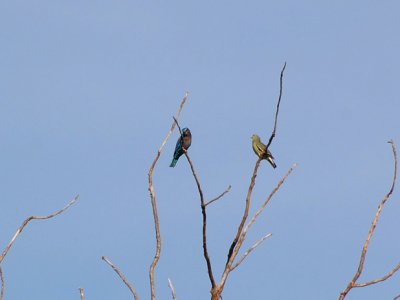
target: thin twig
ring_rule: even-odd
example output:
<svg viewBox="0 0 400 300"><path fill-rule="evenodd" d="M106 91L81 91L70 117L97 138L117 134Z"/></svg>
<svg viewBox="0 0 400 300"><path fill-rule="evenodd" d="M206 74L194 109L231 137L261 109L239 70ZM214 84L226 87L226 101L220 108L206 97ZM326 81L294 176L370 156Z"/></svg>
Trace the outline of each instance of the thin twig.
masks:
<svg viewBox="0 0 400 300"><path fill-rule="evenodd" d="M277 122L279 110L281 100L283 91L283 76L286 66L286 61L281 71L280 78L280 91L277 105L276 110L275 118L274 127L273 131L266 146L267 150L271 144L273 139L275 136L277 126Z"/></svg>
<svg viewBox="0 0 400 300"><path fill-rule="evenodd" d="M85 300L84 296L84 292L83 288L79 288L80 296L81 300Z"/></svg>
<svg viewBox="0 0 400 300"><path fill-rule="evenodd" d="M172 297L173 300L177 300L176 294L174 288L174 287L171 280L168 278L168 285L171 291Z"/></svg>
<svg viewBox="0 0 400 300"><path fill-rule="evenodd" d="M156 295L155 290L155 286L154 271L160 257L161 249L161 236L159 226L159 221L158 216L156 199L154 190L153 179L153 175L154 169L159 158L161 154L161 152L174 129L176 124L177 123L173 122L170 129L167 134L165 138L157 152L156 156L149 170L148 175L148 179L149 185L148 189L150 194L151 201L153 213L155 230L156 240L156 252L153 260L151 264L149 269L149 273L151 293L151 300L155 300ZM188 92L186 92L182 100L179 108L176 114L176 119L178 119L184 105L188 96Z"/></svg>
<svg viewBox="0 0 400 300"><path fill-rule="evenodd" d="M209 201L204 205L207 206L212 203L220 199L231 190L231 185L229 185L229 186L225 191L215 198Z"/></svg>
<svg viewBox="0 0 400 300"><path fill-rule="evenodd" d="M203 226L202 230L203 242L203 254L206 261L208 273L212 289L215 287L215 281L213 273L212 268L211 260L208 253L207 244L207 222L206 207L204 199L203 192L201 188L199 180L197 176L192 162L186 150L184 148L184 153L190 165L193 176L196 182L196 183L200 197L202 215L203 219Z"/></svg>
<svg viewBox="0 0 400 300"><path fill-rule="evenodd" d="M384 196L379 205L376 213L372 222L369 230L368 235L364 243L362 250L358 267L356 272L354 276L345 289L340 294L339 300L343 300L351 289L357 286L358 287L365 286L373 284L385 280L393 275L400 267L400 266L397 266L385 276L379 279L368 282L359 286L356 283L360 276L363 270L365 259L369 245L371 239L380 216L382 210L384 205L391 195L394 189L397 175L397 155L396 146L393 140L391 140L387 143L391 143L394 160L394 172L392 184L390 189L388 193Z"/></svg>
<svg viewBox="0 0 400 300"><path fill-rule="evenodd" d="M3 299L5 286L4 285L4 276L1 265L0 266L0 273L1 285L0 300L2 300Z"/></svg>
<svg viewBox="0 0 400 300"><path fill-rule="evenodd" d="M73 199L63 208L49 215L45 216L31 216L26 219L18 229L7 246L2 253L0 257L0 264L1 264L7 254L9 250L12 246L16 239L21 233L25 227L30 221L35 220L44 220L52 218L64 212L65 211L77 201L79 197L79 195L78 195Z"/></svg>
<svg viewBox="0 0 400 300"><path fill-rule="evenodd" d="M102 255L102 260L106 262L118 275L129 289L133 295L135 300L139 300L138 294L136 292L134 288L128 281L124 275L122 273L107 257L103 256Z"/></svg>
<svg viewBox="0 0 400 300"><path fill-rule="evenodd" d="M273 235L271 234L273 233L268 233L268 234L264 236L260 239L252 246L247 250L237 262L236 264L231 267L231 271L233 270L240 265L243 260L258 246L265 240Z"/></svg>
<svg viewBox="0 0 400 300"><path fill-rule="evenodd" d="M397 296L392 299L395 300L400 299L400 295L397 295Z"/></svg>

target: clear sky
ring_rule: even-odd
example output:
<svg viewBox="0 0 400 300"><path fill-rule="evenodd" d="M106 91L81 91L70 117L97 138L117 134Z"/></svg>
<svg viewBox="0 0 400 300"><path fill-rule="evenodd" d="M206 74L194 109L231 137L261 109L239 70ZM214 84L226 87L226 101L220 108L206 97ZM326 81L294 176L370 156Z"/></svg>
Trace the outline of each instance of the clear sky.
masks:
<svg viewBox="0 0 400 300"><path fill-rule="evenodd" d="M248 235L244 250L265 233L272 232L273 236L253 252L241 266L231 274L223 294L225 299L336 299L355 272L363 242L378 204L390 187L393 169L391 147L386 143L391 137L400 145L400 94L399 90L400 50L400 5L398 1L119 1L14 1L0 2L0 180L1 184L0 245L4 248L20 224L29 215L44 215L59 209L79 192L80 201L64 214L51 220L29 224L2 263L6 281L6 300L41 299L79 299L78 287L84 287L87 300L132 299L130 292L99 257L106 255L120 268L134 285L142 299L149 299L148 269L154 254L155 241L147 179L148 169L171 124L172 118L186 90L191 92L179 122L191 129L194 138L190 152L207 199L213 198L231 184L232 192L209 208L209 251L218 279L224 265L228 248L237 228L256 157L251 148L251 135L257 132L265 142L271 132L282 64L287 62L277 135L271 147L278 167L275 171L264 161L259 173L253 199L252 214L293 163L299 164ZM162 254L156 273L157 299L171 299L166 278L172 278L179 299L208 299L210 288L201 246L201 214L197 190L186 160L182 158L174 169L168 167L178 134L176 130L164 149L154 174L163 244ZM398 237L400 206L399 191L395 192L383 212L370 248L361 282L385 275L400 259L400 243ZM346 299L391 299L400 293L399 274L382 284L352 291Z"/></svg>

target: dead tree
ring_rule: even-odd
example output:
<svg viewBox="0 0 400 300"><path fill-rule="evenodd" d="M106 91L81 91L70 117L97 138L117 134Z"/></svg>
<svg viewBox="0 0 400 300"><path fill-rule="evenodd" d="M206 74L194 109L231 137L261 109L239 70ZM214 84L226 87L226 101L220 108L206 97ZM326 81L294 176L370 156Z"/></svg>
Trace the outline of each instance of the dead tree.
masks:
<svg viewBox="0 0 400 300"><path fill-rule="evenodd" d="M230 187L215 199L208 202L204 200L203 192L192 161L189 156L187 151L183 150L189 164L198 189L199 196L202 215L202 219L203 253L211 286L211 299L216 300L220 299L226 282L230 273L239 266L242 262L255 248L272 235L271 233L266 234L253 244L240 258L236 260L245 239L248 231L258 217L263 211L273 196L291 173L296 165L293 165L272 191L254 215L246 225L252 198L252 194L256 181L257 174L262 158L259 158L256 162L251 179L246 198L244 211L235 236L228 250L227 261L221 277L217 283L215 279L212 266L207 247L207 221L206 206L219 199L229 191ZM271 144L276 134L277 125L279 110L283 89L283 76L286 65L286 62L281 70L280 81L280 90L276 109L274 127L267 145L267 149ZM182 137L182 132L177 120L174 119L177 124Z"/></svg>
<svg viewBox="0 0 400 300"><path fill-rule="evenodd" d="M256 161L245 201L244 211L235 236L227 252L227 261L221 277L216 281L210 256L208 252L207 235L207 206L222 198L227 193L230 191L230 186L222 193L217 197L209 201L205 201L203 191L192 161L186 149L183 149L188 162L199 193L201 213L202 213L202 239L203 255L206 263L208 275L211 287L210 292L212 300L219 300L223 291L226 282L230 273L239 266L250 253L264 241L272 235L271 233L264 235L242 254L240 258L237 258L247 234L251 227L276 193L296 166L292 166L267 197L258 210L247 223L252 197L252 193L256 183L257 173L262 159L260 158ZM176 114L173 118L172 124L165 138L161 144L151 165L148 174L149 190L152 207L154 221L156 245L155 255L149 269L150 291L150 296L151 300L155 300L156 296L155 280L154 273L161 254L161 237L155 192L153 181L153 173L159 158L165 145L177 125L182 138L182 132L178 120L183 107L188 97L188 93L186 93L182 100L178 110ZM280 79L280 90L276 108L274 127L267 145L267 149L271 144L276 134L277 125L279 110L283 89L283 76L286 65L286 62L281 70ZM114 269L131 291L135 300L140 299L132 287L118 269L103 257L103 259ZM176 300L176 295L171 281L169 279L169 285L172 294L172 298Z"/></svg>

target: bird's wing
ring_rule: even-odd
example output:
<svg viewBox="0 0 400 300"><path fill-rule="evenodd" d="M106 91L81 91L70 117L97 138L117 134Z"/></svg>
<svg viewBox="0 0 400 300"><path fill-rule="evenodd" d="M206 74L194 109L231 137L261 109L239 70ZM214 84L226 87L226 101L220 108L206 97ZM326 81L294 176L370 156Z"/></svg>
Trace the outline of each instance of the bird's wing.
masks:
<svg viewBox="0 0 400 300"><path fill-rule="evenodd" d="M174 155L178 153L178 152L181 148L181 139L180 137L177 141L176 146L174 151Z"/></svg>
<svg viewBox="0 0 400 300"><path fill-rule="evenodd" d="M256 143L255 145L257 149L258 149L260 153L265 153L266 149L266 146L264 144L260 143Z"/></svg>

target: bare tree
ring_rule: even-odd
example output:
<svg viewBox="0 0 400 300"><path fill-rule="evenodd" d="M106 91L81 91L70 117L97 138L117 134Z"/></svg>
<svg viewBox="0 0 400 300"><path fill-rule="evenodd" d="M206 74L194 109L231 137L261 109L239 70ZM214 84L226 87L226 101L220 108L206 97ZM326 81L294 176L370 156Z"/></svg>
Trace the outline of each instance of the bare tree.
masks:
<svg viewBox="0 0 400 300"><path fill-rule="evenodd" d="M207 237L207 219L206 206L211 203L219 199L229 191L230 187L218 197L206 203L204 199L204 194L202 189L192 161L185 148L183 150L191 169L198 190L202 215L203 256L206 262L208 274L211 286L211 290L210 291L212 300L218 300L221 296L227 279L231 271L238 267L247 256L249 254L266 239L272 235L270 233L262 237L242 255L242 256L235 264L235 260L242 246L248 231L269 202L273 196L291 173L296 165L293 165L267 198L253 217L245 226L251 204L252 194L256 181L257 174L262 158L259 158L256 162L251 179L246 198L244 211L236 234L228 251L227 260L223 273L218 283L215 280L211 260L208 252ZM286 66L286 62L281 70L280 81L280 90L276 108L274 127L267 145L267 149L271 144L276 134L277 125L279 110L283 89L283 76ZM181 138L183 137L182 131L176 118L173 118L179 129Z"/></svg>
<svg viewBox="0 0 400 300"><path fill-rule="evenodd" d="M246 224L247 219L251 202L252 192L254 188L258 170L262 159L260 157L256 162L251 179L246 198L244 211L236 234L228 250L227 261L221 277L216 283L210 256L208 252L207 235L207 206L222 198L226 194L230 191L231 186L218 196L210 201L205 201L203 191L192 161L186 149L182 148L188 162L199 193L201 213L202 213L202 239L203 253L211 286L211 300L219 300L230 272L237 268L249 254L265 240L273 234L269 233L263 236L248 249L244 253L237 261L235 260L242 246L248 231L252 225L263 211L273 196L279 189L293 170L296 165L293 165L275 187L248 223ZM148 175L150 198L152 206L155 230L156 244L156 249L154 258L150 266L149 272L151 296L151 300L155 300L156 296L156 290L154 272L161 254L161 238L160 227L158 217L157 204L153 181L153 173L159 158L165 145L177 125L182 140L183 136L182 131L179 125L178 119L189 93L186 93L182 100L177 112L173 119L174 120L166 136L158 150L149 170ZM283 76L286 66L286 62L281 70L280 81L280 89L275 116L274 127L267 145L267 149L271 144L276 134L277 125L279 110L283 89ZM126 280L115 266L108 262L119 275L124 282L128 285ZM169 279L169 286L171 290L173 299L177 298L171 281ZM134 290L130 288L136 300L138 300L138 296ZM108 261L103 257L106 262Z"/></svg>
<svg viewBox="0 0 400 300"><path fill-rule="evenodd" d="M248 232L297 165L293 164L268 195L255 213L249 219L249 213L252 202L252 196L261 162L263 158L259 157L255 163L245 199L243 213L239 221L235 235L227 250L227 260L220 277L216 278L208 249L207 232L207 207L219 200L230 191L231 186L212 200L206 201L201 183L195 169L194 164L188 153L187 149L183 148L183 152L187 160L198 191L202 218L202 243L203 253L211 288L210 287L211 300L217 300L222 299L222 294L227 280L231 272L241 265L251 252L272 236L272 232L263 235L244 251L242 248ZM181 139L184 137L178 120L189 94L186 92L174 117L171 126L157 151L156 155L148 171L148 186L154 222L156 243L154 257L149 268L150 294L150 300L156 300L155 270L161 255L162 243L155 191L153 180L153 174L162 151L174 130L177 126ZM400 262L383 276L360 284L358 280L362 273L369 245L384 205L391 196L395 186L397 175L397 152L395 142L390 139L394 160L394 172L391 187L380 203L372 221L367 237L364 243L356 273L339 296L339 300L344 300L351 289L369 286L387 280L400 269ZM0 279L1 283L0 300L4 299L5 283L2 262L18 237L31 220L46 220L61 214L76 202L79 196L75 196L64 208L46 216L31 216L25 219L3 251L0 257ZM286 66L285 62L280 74L280 88L276 109L273 129L266 146L267 151L276 135L280 104L283 92L283 77ZM139 300L139 296L134 287L127 279L117 266L106 257L102 256L102 260L112 268L130 291L135 300ZM167 279L173 300L177 300L176 292L171 280ZM85 299L83 288L79 288L81 300ZM399 299L400 295L393 299Z"/></svg>

